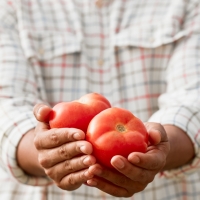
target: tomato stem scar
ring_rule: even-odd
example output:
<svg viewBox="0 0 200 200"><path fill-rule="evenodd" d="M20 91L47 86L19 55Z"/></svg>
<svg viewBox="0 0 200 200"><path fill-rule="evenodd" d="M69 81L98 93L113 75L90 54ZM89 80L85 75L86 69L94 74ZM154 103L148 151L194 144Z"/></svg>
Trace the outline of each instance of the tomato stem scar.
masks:
<svg viewBox="0 0 200 200"><path fill-rule="evenodd" d="M126 131L126 130L125 126L121 124L117 124L116 127L117 131L122 132L122 133Z"/></svg>

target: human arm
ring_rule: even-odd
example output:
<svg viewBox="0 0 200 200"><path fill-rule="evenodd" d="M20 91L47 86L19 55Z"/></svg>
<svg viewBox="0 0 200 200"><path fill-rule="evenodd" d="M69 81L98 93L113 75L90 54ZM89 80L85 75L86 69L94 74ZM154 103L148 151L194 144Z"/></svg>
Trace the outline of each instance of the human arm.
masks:
<svg viewBox="0 0 200 200"><path fill-rule="evenodd" d="M35 133L35 129L31 129L33 130L28 131L21 139L18 146L17 151L17 160L18 164L23 171L30 175L37 176L46 176L46 175L43 168L42 167L39 163L38 160L38 152L35 146L33 140L34 142Z"/></svg>
<svg viewBox="0 0 200 200"><path fill-rule="evenodd" d="M1 151L0 149L1 167L9 178L21 183L29 185L40 186L49 185L52 181L45 176L39 178L37 177L31 176L26 173L19 167L17 159L17 151L19 142L26 137L26 133L35 128L37 122L33 114L32 109L35 104L41 102L46 102L44 93L39 92L43 90L40 83L42 83L41 79L36 76L34 69L31 65L24 52L21 42L21 36L18 24L18 20L16 10L17 5L16 1L10 1L2 0L0 3L1 10L0 15L0 128L0 141ZM29 153L30 149L26 152Z"/></svg>
<svg viewBox="0 0 200 200"><path fill-rule="evenodd" d="M20 167L28 174L36 176L46 176L44 170L40 164L38 160L38 152L34 144L35 132L35 128L27 132L21 139L18 145L17 152L17 161ZM51 108L45 105L44 105L41 110L41 105L37 106L35 106L34 113L38 120L39 120L45 123L46 121L47 123L48 114L50 113L51 109ZM40 108L40 112L39 110Z"/></svg>
<svg viewBox="0 0 200 200"><path fill-rule="evenodd" d="M20 40L16 23L17 25L16 12L15 14L14 4L10 4L6 1L0 1L1 8L0 17L0 128L1 126L0 135L1 156L2 161L2 165L9 175L16 178L19 177L19 182L24 182L28 179L21 175L24 173L18 167L15 150L17 149L17 146L20 139L26 132L34 128L35 122L32 112L31 107L35 102L34 94L38 95L36 89L31 83L35 82L34 81L34 77L31 72L31 70L28 66L28 63L24 56L22 49L20 45ZM33 184L34 180L30 180Z"/></svg>
<svg viewBox="0 0 200 200"><path fill-rule="evenodd" d="M164 166L163 170L175 168L189 162L194 155L194 150L191 141L185 133L179 128L169 125L164 126L164 130L160 124L152 123L146 123L147 130L149 131L152 143L157 144L156 146L150 146L147 154L135 153L130 154L128 159L118 156L113 157L111 162L121 174L118 174L103 167L98 164L94 165L95 161L93 157L89 157L88 163L82 163L82 159L74 161L72 158L68 164L73 164L67 169L74 168L74 172L66 172L62 183L58 181L57 177L54 176L60 171L58 165L55 169L55 164L46 170L47 173L54 178L59 187L67 190L71 190L75 189L88 180L88 184L96 187L114 196L132 196L133 193L138 192L146 187L148 183L152 181L154 177L162 168ZM38 152L35 147L33 141L35 136L34 131L25 135L24 139L21 140L18 150L18 160L24 171L36 176L46 175L44 172L45 170L38 161ZM45 158L45 165L43 159L42 164L47 168L47 164L51 159L52 161L53 153L48 162L48 157L44 150L45 149L40 149L40 156ZM76 166L81 165L83 171L77 176L71 175L77 173L73 165L76 162ZM50 108L45 106L39 111L44 113L39 115L44 117ZM91 152L91 147L86 145L85 147L90 154ZM30 156L30 151L32 145L33 147L33 156ZM93 165L89 169L89 174L86 169L89 165ZM70 180L75 184L70 183L68 177L74 177ZM96 177L91 180L92 175L96 173ZM39 131L37 137L44 132L43 131ZM43 136L39 140L47 141ZM112 184L108 184L107 180L113 183ZM166 136L165 131L167 132L168 138ZM49 131L48 138L51 134ZM59 156L55 152L55 156ZM27 159L23 159L25 155ZM103 179L97 178L98 177L105 178ZM72 152L72 149L67 151ZM41 120L43 120L39 117L37 118ZM34 111L37 112L38 108ZM140 161L138 163L138 157ZM54 170L54 173L50 172ZM186 156L179 156L184 155Z"/></svg>
<svg viewBox="0 0 200 200"><path fill-rule="evenodd" d="M170 150L166 160L166 163L163 169L163 171L165 170L169 170L177 168L186 164L190 163L195 156L195 152L194 145L187 133L178 127L177 127L173 125L164 125L164 128L167 134L170 145Z"/></svg>

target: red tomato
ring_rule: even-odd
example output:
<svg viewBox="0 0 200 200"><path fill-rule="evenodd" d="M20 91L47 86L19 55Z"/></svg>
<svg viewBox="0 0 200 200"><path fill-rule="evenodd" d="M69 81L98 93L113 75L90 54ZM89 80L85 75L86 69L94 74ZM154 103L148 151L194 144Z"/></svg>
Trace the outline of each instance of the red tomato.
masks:
<svg viewBox="0 0 200 200"><path fill-rule="evenodd" d="M111 106L108 100L103 96L99 94L95 93L90 93L83 96L78 100L77 100L70 102L62 102L55 105L52 110L49 117L49 123L51 128L62 128L66 127L71 128L77 128L82 130L86 133L87 129L89 123L94 116L103 110L108 109L106 108L112 107Z"/></svg>
<svg viewBox="0 0 200 200"><path fill-rule="evenodd" d="M148 134L146 129L144 125L141 120L135 117L130 111L120 108L112 107L114 108L109 108L96 115L91 121L88 127L86 136L86 140L90 142L93 146L93 155L97 158L98 162L108 167L114 168L110 163L112 157L116 155L121 155L127 158L131 152L146 152L148 143Z"/></svg>

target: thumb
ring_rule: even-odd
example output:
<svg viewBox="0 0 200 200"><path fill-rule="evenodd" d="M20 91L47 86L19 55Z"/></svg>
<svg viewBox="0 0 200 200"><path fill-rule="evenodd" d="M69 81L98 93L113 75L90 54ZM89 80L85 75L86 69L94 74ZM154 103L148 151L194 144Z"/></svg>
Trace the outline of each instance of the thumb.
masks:
<svg viewBox="0 0 200 200"><path fill-rule="evenodd" d="M149 134L149 140L150 144L155 145L156 145L162 142L167 142L168 140L168 138L165 130L163 126L160 124L158 123L149 122L145 123L146 128Z"/></svg>
<svg viewBox="0 0 200 200"><path fill-rule="evenodd" d="M35 117L38 121L48 123L49 119L49 115L52 109L48 106L44 104L36 104L33 109L33 114L34 112Z"/></svg>

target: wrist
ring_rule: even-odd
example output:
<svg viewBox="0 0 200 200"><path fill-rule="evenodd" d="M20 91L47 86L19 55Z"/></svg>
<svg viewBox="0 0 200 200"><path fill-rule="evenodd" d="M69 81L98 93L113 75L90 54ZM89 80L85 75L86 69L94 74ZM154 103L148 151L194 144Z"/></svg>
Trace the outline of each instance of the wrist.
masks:
<svg viewBox="0 0 200 200"><path fill-rule="evenodd" d="M166 131L170 145L170 151L168 155L167 156L166 163L163 169L164 170L168 170L177 168L189 163L193 159L195 154L194 149L193 143L189 137L186 132L185 132L181 129L175 126L171 125L164 125L164 127Z"/></svg>
<svg viewBox="0 0 200 200"><path fill-rule="evenodd" d="M33 141L34 141L34 129L33 129L29 131L23 136L18 145L16 156L17 156L17 160L18 164L22 170L26 173L30 175L39 176L44 176L46 175L43 169L39 163L38 160L38 153Z"/></svg>

